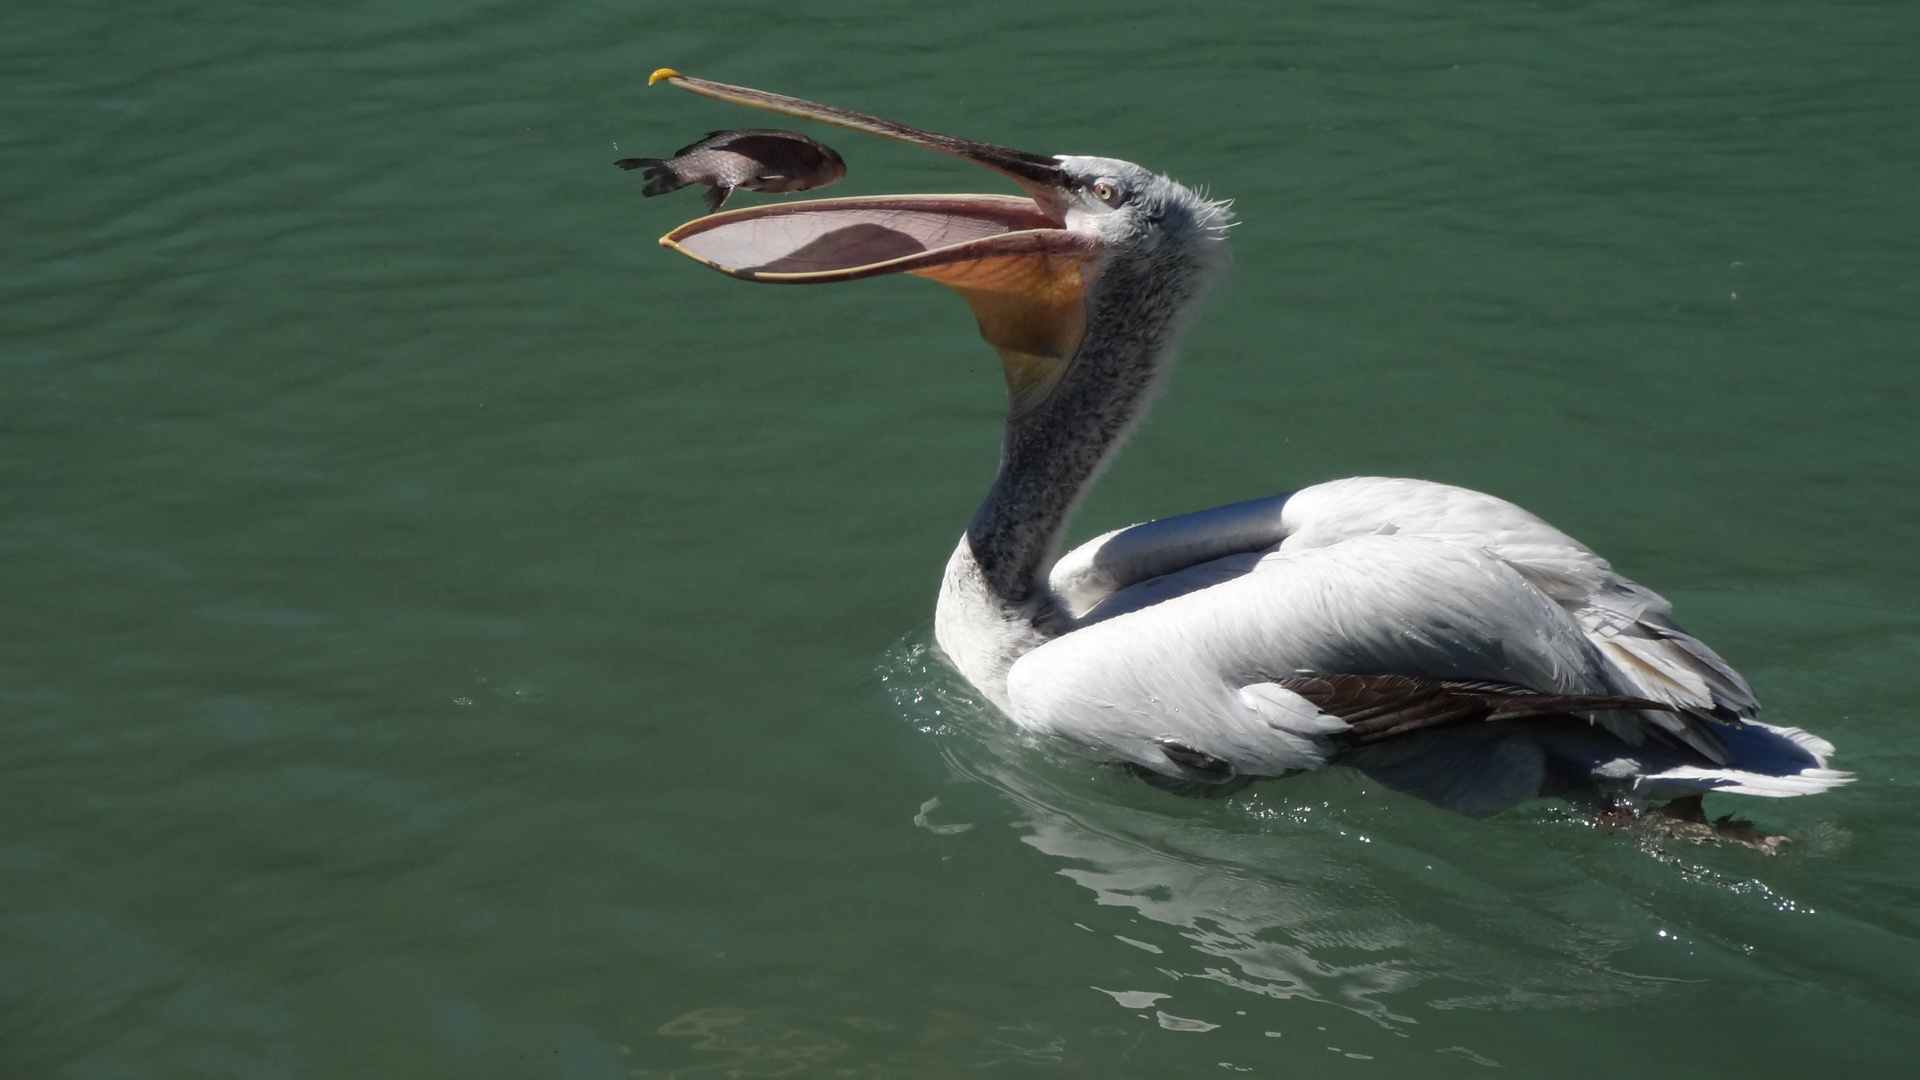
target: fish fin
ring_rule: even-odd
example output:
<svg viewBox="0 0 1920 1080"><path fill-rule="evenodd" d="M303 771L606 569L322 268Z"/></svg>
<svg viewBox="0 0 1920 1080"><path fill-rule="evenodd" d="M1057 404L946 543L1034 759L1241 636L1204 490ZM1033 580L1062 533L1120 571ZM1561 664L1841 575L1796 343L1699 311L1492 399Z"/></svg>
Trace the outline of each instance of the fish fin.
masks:
<svg viewBox="0 0 1920 1080"><path fill-rule="evenodd" d="M711 187L706 193L704 199L709 212L717 212L727 200L734 189L730 186L722 184L718 184Z"/></svg>
<svg viewBox="0 0 1920 1080"><path fill-rule="evenodd" d="M675 156L680 157L695 151L709 148L709 143L721 136L731 135L737 133L729 129L723 129L708 132L699 140L675 151Z"/></svg>
<svg viewBox="0 0 1920 1080"><path fill-rule="evenodd" d="M681 178L673 168L670 161L656 158L629 158L616 161L617 166L630 171L637 168L644 168L645 185L642 190L644 196L650 197L671 192L687 185L687 181Z"/></svg>

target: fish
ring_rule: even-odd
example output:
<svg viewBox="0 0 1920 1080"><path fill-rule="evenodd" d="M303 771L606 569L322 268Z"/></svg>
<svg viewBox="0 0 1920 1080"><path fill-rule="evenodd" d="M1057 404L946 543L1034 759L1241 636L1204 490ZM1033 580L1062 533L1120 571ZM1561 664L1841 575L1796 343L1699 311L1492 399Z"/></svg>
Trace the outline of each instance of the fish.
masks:
<svg viewBox="0 0 1920 1080"><path fill-rule="evenodd" d="M835 150L800 133L775 129L715 130L667 159L641 157L621 159L614 163L626 170L644 168L647 182L641 192L649 198L693 184L707 185L705 200L709 212L718 211L736 188L773 193L802 191L835 183L846 176L845 162Z"/></svg>

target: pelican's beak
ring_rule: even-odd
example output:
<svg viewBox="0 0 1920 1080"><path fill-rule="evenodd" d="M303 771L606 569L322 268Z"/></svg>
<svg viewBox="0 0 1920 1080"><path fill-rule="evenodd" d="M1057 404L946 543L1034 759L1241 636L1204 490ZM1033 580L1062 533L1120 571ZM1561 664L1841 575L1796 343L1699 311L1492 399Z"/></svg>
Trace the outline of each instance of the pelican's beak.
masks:
<svg viewBox="0 0 1920 1080"><path fill-rule="evenodd" d="M701 80L663 68L651 77L704 96L887 137L970 161L1012 178L1030 197L999 195L905 195L841 198L760 206L701 217L668 233L660 243L730 276L763 283L818 285L902 272L935 280L958 292L976 312L982 336L1001 353L1014 409L1022 412L1051 390L1078 349L1087 323L1085 291L1099 247L1095 239L1063 228L1068 180L1054 159L916 129L873 116L760 91Z"/></svg>

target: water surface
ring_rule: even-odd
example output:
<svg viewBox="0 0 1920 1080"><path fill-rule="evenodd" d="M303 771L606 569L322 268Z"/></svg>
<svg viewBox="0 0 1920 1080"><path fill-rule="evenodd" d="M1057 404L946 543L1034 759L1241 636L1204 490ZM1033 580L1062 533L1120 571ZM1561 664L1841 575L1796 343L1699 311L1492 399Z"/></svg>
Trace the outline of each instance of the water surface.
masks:
<svg viewBox="0 0 1920 1080"><path fill-rule="evenodd" d="M1920 14L1890 3L1100 5L1040 13L1017 5L362 3L323 9L215 2L138 6L31 2L0 15L0 314L0 1060L8 1077L140 1077L1365 1076L1905 1075L1920 1044L1920 674L1920 374L1913 360L1920 287ZM1212 300L1155 415L1089 501L1075 535L1353 474L1417 475L1507 496L1597 547L1749 675L1772 718L1828 736L1858 783L1818 799L1709 801L1797 838L1785 856L1641 841L1551 802L1468 822L1330 771L1199 804L1024 746L926 652L937 574L993 470L1003 387L963 305L922 281L783 291L730 282L654 246L698 198L645 199L612 161L765 119L655 86L643 74L663 64L1034 150L1123 156L1237 200L1236 270ZM835 193L1004 189L963 164L845 133L815 131L849 158Z"/></svg>

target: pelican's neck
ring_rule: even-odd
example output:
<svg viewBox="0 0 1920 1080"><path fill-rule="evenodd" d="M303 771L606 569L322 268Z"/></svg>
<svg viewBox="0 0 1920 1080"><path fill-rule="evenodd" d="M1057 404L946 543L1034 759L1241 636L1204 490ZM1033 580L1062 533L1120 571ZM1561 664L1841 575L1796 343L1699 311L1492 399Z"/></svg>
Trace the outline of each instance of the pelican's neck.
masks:
<svg viewBox="0 0 1920 1080"><path fill-rule="evenodd" d="M987 589L1004 605L1045 623L1057 607L1045 579L1068 522L1089 488L1146 411L1166 369L1183 318L1197 299L1210 269L1203 250L1185 257L1115 261L1101 268L1088 290L1087 332L1055 391L1032 407L1009 416L1003 439L1001 468L969 527L966 538Z"/></svg>

